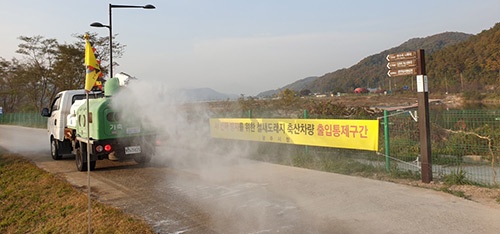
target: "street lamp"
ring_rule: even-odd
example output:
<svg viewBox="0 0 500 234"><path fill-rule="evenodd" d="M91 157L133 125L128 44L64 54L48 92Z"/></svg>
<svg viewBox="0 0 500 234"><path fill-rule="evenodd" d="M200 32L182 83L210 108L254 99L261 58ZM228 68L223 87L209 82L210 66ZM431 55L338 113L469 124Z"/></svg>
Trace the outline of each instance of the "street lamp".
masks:
<svg viewBox="0 0 500 234"><path fill-rule="evenodd" d="M107 25L103 25L103 24L99 22L95 22L91 24L90 25L90 26L95 27L105 27L109 29L109 45L110 59L109 70L110 74L110 78L113 77L113 69L112 40L112 8L134 8L151 9L155 9L155 6L149 4L141 6L133 5L119 5L109 4L109 24Z"/></svg>

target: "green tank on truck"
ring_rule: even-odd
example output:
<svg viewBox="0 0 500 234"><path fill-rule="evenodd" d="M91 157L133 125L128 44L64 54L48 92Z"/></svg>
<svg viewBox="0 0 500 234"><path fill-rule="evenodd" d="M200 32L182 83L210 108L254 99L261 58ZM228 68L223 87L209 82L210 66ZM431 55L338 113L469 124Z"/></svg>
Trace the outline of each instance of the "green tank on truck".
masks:
<svg viewBox="0 0 500 234"><path fill-rule="evenodd" d="M112 102L116 101L113 95L118 92L120 86L117 78L110 78L105 85L105 97L87 100L90 103L81 103L76 112L76 120L74 126L68 127L66 134L68 138L72 139L76 163L78 171L94 170L97 160L107 159L112 160L123 160L132 159L139 163L146 163L150 161L155 151L156 136L153 126L148 126L147 121L141 121L143 117L134 112L115 109ZM87 149L90 153L90 163L87 163Z"/></svg>

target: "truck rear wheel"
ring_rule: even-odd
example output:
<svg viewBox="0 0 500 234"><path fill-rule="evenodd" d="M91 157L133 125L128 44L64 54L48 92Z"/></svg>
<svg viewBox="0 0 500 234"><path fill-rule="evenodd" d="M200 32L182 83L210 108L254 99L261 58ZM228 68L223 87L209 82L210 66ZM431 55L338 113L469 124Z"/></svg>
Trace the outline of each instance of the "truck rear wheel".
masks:
<svg viewBox="0 0 500 234"><path fill-rule="evenodd" d="M154 146L153 146L150 144L143 144L143 152L139 155L135 157L134 156L134 161L140 164L145 164L150 162L155 152Z"/></svg>
<svg viewBox="0 0 500 234"><path fill-rule="evenodd" d="M149 163L151 161L152 157L151 155L141 155L136 157L135 156L134 160L136 163L143 164Z"/></svg>
<svg viewBox="0 0 500 234"><path fill-rule="evenodd" d="M76 153L75 158L77 169L79 171L87 171L88 169L88 165L86 161L87 153L87 147L85 143L81 143L80 141L80 146L76 149ZM92 171L95 169L96 165L96 161L90 161L90 170Z"/></svg>
<svg viewBox="0 0 500 234"><path fill-rule="evenodd" d="M58 160L62 159L62 155L59 154L59 148L58 143L56 139L51 137L51 144L50 142L51 148L51 155L53 159L54 160Z"/></svg>

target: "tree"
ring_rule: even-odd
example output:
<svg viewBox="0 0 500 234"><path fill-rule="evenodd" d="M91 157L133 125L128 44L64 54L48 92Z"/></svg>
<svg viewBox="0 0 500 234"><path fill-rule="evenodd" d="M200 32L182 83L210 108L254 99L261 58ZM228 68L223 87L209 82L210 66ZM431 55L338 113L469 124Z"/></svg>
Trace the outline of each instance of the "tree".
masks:
<svg viewBox="0 0 500 234"><path fill-rule="evenodd" d="M294 91L287 88L288 89L283 90L279 95L280 100L282 100L282 104L283 104L286 106L292 106L293 103L296 102L297 98L295 93Z"/></svg>
<svg viewBox="0 0 500 234"><path fill-rule="evenodd" d="M83 88L86 70L84 65L85 41L82 35L72 35L79 39L71 44L59 44L56 39L47 39L42 36L35 36L31 37L23 36L18 37L21 41L16 52L22 55L21 60L14 59L10 62L0 57L0 89L0 103L7 111L37 111L44 107L49 106L51 101L57 93L63 90ZM99 53L98 59L102 61L109 61L109 37L99 37L94 33L89 33L90 40ZM124 52L125 46L115 41L113 43L113 57L120 58ZM105 75L107 72L107 66L100 65Z"/></svg>
<svg viewBox="0 0 500 234"><path fill-rule="evenodd" d="M84 85L85 72L85 67L82 65L84 60L84 54L82 54L81 48L79 48L73 44L74 45L61 45L58 47L59 51L55 62L53 66L54 76L52 82L57 89L53 91L77 89L81 89ZM53 95L54 95L58 92L54 92Z"/></svg>
<svg viewBox="0 0 500 234"><path fill-rule="evenodd" d="M311 93L312 92L308 89L302 89L300 92L300 96L309 96Z"/></svg>
<svg viewBox="0 0 500 234"><path fill-rule="evenodd" d="M0 106L2 106L5 112L12 112L16 111L17 104L21 96L18 88L16 86L18 85L14 82L17 80L15 76L16 74L14 71L16 70L17 60L13 60L12 62L7 61L0 57Z"/></svg>
<svg viewBox="0 0 500 234"><path fill-rule="evenodd" d="M53 79L52 65L57 55L58 43L55 39L46 39L42 36L36 36L32 37L20 36L19 39L24 42L19 45L19 49L15 52L25 55L25 65L23 69L19 69L15 72L21 75L19 78L23 81L22 90L24 88L26 96L31 103L30 107L38 110L42 108L42 106L46 106L48 98L47 96L55 87L48 82Z"/></svg>

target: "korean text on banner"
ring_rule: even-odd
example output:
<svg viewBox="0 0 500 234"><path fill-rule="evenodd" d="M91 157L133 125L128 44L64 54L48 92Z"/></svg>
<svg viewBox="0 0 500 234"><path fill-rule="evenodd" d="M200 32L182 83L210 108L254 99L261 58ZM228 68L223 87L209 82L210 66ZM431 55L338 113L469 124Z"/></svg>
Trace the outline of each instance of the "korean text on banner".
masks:
<svg viewBox="0 0 500 234"><path fill-rule="evenodd" d="M379 120L355 120L333 119L249 119L227 118L210 118L211 136L217 138L255 141L315 146L378 151L379 127Z"/></svg>

